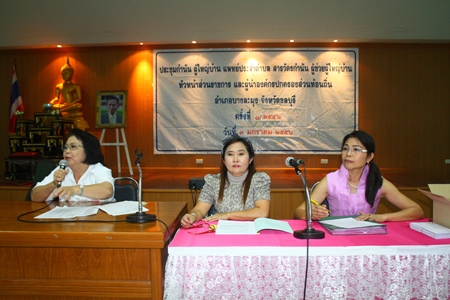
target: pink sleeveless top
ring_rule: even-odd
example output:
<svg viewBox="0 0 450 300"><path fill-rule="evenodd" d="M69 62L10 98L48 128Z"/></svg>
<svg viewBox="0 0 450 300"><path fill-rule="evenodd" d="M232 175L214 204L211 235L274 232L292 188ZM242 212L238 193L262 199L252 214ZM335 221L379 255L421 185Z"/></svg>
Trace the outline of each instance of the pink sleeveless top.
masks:
<svg viewBox="0 0 450 300"><path fill-rule="evenodd" d="M329 203L330 215L333 216L349 216L358 215L361 211L367 214L372 214L376 213L377 207L380 201L380 190L378 190L373 207L368 204L365 197L366 181L367 175L369 171L369 164L364 169L357 189L357 193L353 194L350 193L350 188L347 183L348 177L348 171L342 164L340 169L334 172L327 174L328 186L328 194L327 198Z"/></svg>

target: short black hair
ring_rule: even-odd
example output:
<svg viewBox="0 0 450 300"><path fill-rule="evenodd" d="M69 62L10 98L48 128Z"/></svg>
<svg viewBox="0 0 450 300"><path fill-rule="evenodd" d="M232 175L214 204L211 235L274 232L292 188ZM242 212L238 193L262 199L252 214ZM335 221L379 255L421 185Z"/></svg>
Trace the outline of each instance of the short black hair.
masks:
<svg viewBox="0 0 450 300"><path fill-rule="evenodd" d="M86 159L82 162L90 165L98 163L104 164L104 157L101 151L100 141L93 135L83 130L77 128L73 128L68 134L68 138L73 136L82 142L86 155Z"/></svg>
<svg viewBox="0 0 450 300"><path fill-rule="evenodd" d="M120 103L120 99L116 96L112 95L108 95L106 98L106 100L107 102L111 100L115 100L117 103L118 104Z"/></svg>

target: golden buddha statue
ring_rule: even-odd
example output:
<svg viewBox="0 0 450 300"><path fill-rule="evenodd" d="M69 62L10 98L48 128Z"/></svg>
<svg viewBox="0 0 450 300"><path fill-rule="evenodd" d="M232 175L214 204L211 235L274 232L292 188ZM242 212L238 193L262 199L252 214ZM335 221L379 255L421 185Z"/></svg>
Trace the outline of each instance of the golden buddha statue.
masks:
<svg viewBox="0 0 450 300"><path fill-rule="evenodd" d="M65 65L61 68L61 72L64 82L57 84L55 90L55 98L50 101L53 110L59 110L61 113L64 119L69 119L74 121L74 126L83 130L89 127L88 122L84 120L82 111L81 113L82 104L80 103L81 99L81 89L79 85L72 82L74 71L73 67L69 64L69 59L67 56L67 61Z"/></svg>

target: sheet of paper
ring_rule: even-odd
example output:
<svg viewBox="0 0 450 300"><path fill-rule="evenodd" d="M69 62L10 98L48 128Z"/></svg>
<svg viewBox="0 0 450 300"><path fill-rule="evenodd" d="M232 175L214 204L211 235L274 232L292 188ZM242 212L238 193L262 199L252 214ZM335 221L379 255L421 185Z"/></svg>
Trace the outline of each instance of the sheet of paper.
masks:
<svg viewBox="0 0 450 300"><path fill-rule="evenodd" d="M35 217L35 219L56 218L61 219L80 217L92 215L97 214L99 208L110 215L115 216L131 214L138 212L138 202L134 201L124 201L104 205L84 206L78 206L74 207L70 206L66 206L62 207L58 206L47 212ZM148 211L148 208L142 207L144 212Z"/></svg>
<svg viewBox="0 0 450 300"><path fill-rule="evenodd" d="M255 227L258 232L262 230L267 229L283 231L289 233L293 233L293 230L287 221L276 220L268 218L258 218L253 222L255 223Z"/></svg>
<svg viewBox="0 0 450 300"><path fill-rule="evenodd" d="M448 184L428 184L430 191L434 194L443 196L448 201L450 198L450 185Z"/></svg>
<svg viewBox="0 0 450 300"><path fill-rule="evenodd" d="M449 204L449 200L445 197L441 195L433 193L419 189L417 190L419 191L434 201L444 204L448 205Z"/></svg>
<svg viewBox="0 0 450 300"><path fill-rule="evenodd" d="M320 222L326 224L327 224L335 226L342 228L357 228L366 227L379 226L382 224L364 221L359 221L351 217L347 218L342 218L330 220L324 220Z"/></svg>
<svg viewBox="0 0 450 300"><path fill-rule="evenodd" d="M99 206L99 208L108 214L114 216L124 215L131 214L138 212L138 202L136 201L120 201L122 202L118 202ZM148 210L148 209L144 207L142 208L143 212L149 211Z"/></svg>
<svg viewBox="0 0 450 300"><path fill-rule="evenodd" d="M73 218L77 217L93 215L97 213L98 211L98 207L96 206L86 207L61 207L57 206L51 210L35 217L35 219L62 219Z"/></svg>
<svg viewBox="0 0 450 300"><path fill-rule="evenodd" d="M223 220L219 220L218 222L218 226L216 230L216 234L257 234L254 223L253 221L237 221Z"/></svg>
<svg viewBox="0 0 450 300"><path fill-rule="evenodd" d="M67 201L64 196L61 196L59 200L61 202L79 203L87 203L102 204L111 203L117 201L113 198L107 199L93 199L78 195L72 195Z"/></svg>

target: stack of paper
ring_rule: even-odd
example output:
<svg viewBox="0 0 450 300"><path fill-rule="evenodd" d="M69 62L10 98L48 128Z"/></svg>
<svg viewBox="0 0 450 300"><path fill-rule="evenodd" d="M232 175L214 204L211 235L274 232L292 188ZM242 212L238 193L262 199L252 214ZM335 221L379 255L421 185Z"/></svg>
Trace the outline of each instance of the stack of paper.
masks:
<svg viewBox="0 0 450 300"><path fill-rule="evenodd" d="M420 232L429 236L435 239L441 239L450 238L450 229L448 228L432 222L411 222L410 224L410 228Z"/></svg>
<svg viewBox="0 0 450 300"><path fill-rule="evenodd" d="M321 219L319 222L330 234L335 235L354 235L365 234L387 234L387 228L385 224L383 224L371 221L361 221L355 220L356 216L340 217L330 217L332 216Z"/></svg>

